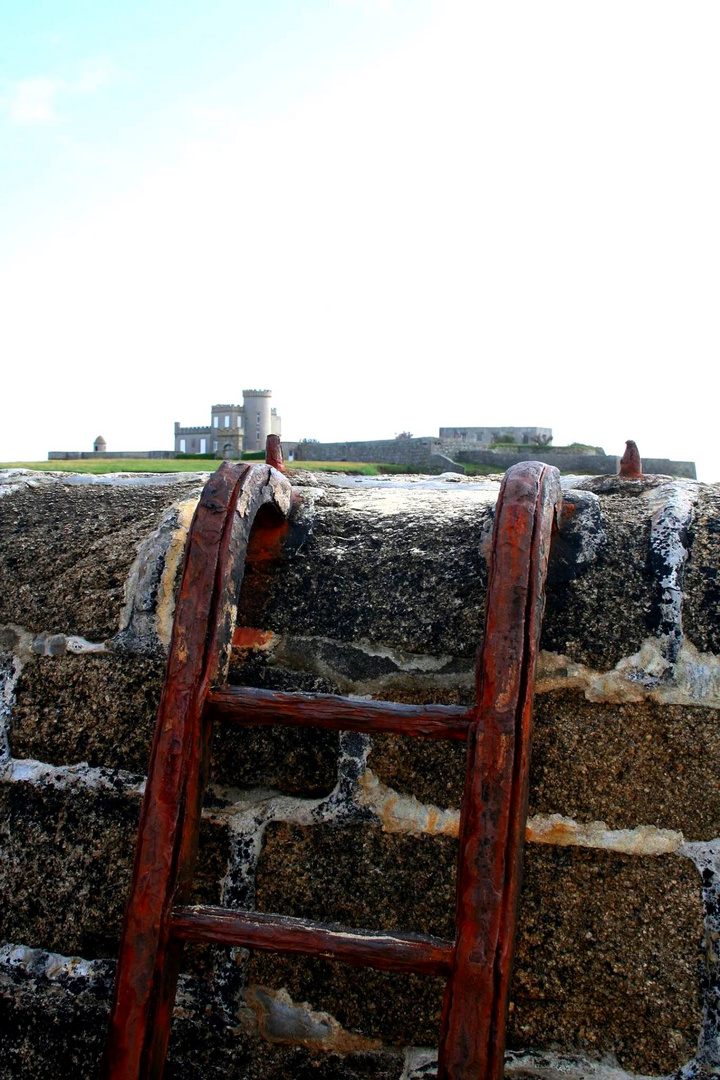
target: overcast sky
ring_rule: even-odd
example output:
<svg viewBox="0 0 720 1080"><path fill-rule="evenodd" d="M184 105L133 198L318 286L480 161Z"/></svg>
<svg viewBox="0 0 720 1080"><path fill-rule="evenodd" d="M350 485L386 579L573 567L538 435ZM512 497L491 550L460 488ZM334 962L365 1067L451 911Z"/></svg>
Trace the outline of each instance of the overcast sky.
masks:
<svg viewBox="0 0 720 1080"><path fill-rule="evenodd" d="M188 0L133 0L101 5L79 0L25 0L2 6L0 33L0 350L0 460L44 459L49 449L88 449L99 433L113 450L171 448L173 422L207 424L212 402L239 402L244 387L271 387L286 438L353 439L435 434L440 425L533 425L553 427L556 445L580 440L619 454L632 437L645 455L697 460L700 479L720 480L718 405L720 213L720 4L708 2L448 0Z"/></svg>

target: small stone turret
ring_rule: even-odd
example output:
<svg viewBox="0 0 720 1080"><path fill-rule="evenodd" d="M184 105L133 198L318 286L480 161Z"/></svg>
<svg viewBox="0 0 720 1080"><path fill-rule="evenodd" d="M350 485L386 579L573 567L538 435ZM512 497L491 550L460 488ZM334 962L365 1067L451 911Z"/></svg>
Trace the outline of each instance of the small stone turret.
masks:
<svg viewBox="0 0 720 1080"><path fill-rule="evenodd" d="M102 453L106 451L107 445L105 440L100 434L95 440L93 446L93 451L96 453Z"/></svg>

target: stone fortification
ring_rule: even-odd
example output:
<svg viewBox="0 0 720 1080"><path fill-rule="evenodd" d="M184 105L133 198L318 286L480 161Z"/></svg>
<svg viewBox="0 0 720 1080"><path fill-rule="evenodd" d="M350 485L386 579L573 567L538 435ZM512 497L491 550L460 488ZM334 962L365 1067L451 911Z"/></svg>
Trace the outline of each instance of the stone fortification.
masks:
<svg viewBox="0 0 720 1080"><path fill-rule="evenodd" d="M314 442L299 442L295 450L295 460L376 462L414 466L419 468L428 467L435 448L439 441L430 437L324 443Z"/></svg>
<svg viewBox="0 0 720 1080"><path fill-rule="evenodd" d="M509 1027L508 1077L625 1079L628 1074L710 1076L720 1070L718 920L720 869L720 734L719 489L683 480L625 481L603 477L566 483L562 529L554 543L538 681L528 839ZM184 542L201 486L200 475L142 478L62 477L14 472L0 478L0 938L0 1078L95 1077L106 1021L120 925ZM249 564L237 619L246 631L233 658L232 682L259 687L349 693L398 701L470 704L487 576L486 556L498 484L492 480L331 478L296 472L296 508L283 554ZM463 748L455 744L289 729L236 729L216 733L212 784L206 805L195 898L359 926L403 928L451 937ZM185 955L166 1077L194 1080L223 1076L245 1080L418 1080L430 1077L443 986L433 981L293 959L198 947Z"/></svg>
<svg viewBox="0 0 720 1080"><path fill-rule="evenodd" d="M48 460L79 460L132 459L156 459L163 460L172 459L177 456L175 451L160 450L152 451L109 451L104 449L95 451L48 451Z"/></svg>
<svg viewBox="0 0 720 1080"><path fill-rule="evenodd" d="M491 466L503 471L520 461L541 459L568 474L617 475L621 457L600 452L575 451L569 448L536 447L526 450L522 448L483 450L468 449L468 443L441 441L439 450L460 464L481 464ZM695 462L675 461L669 459L642 457L643 469L646 474L659 474L696 479Z"/></svg>
<svg viewBox="0 0 720 1080"><path fill-rule="evenodd" d="M219 458L239 459L244 451L263 451L268 434L281 434L281 418L270 404L272 392L266 389L244 389L243 394L243 404L212 404L209 426L182 426L176 421L174 428L174 450L179 453L210 453Z"/></svg>
<svg viewBox="0 0 720 1080"><path fill-rule="evenodd" d="M464 464L477 464L489 466L500 472L521 461L540 459L554 465L562 472L570 474L613 475L618 473L619 457L598 452L575 452L569 449L555 449L549 446L529 448L474 448L469 440L425 437L383 440L325 443L299 443L295 449L295 460L300 461L347 461L404 465L412 468L451 471L450 464L456 465L454 471L462 472ZM643 458L643 466L646 473L695 478L695 463Z"/></svg>
<svg viewBox="0 0 720 1080"><path fill-rule="evenodd" d="M496 426L492 427L439 427L439 435L441 440L459 440L488 446L500 440L517 444L545 445L552 441L552 429L540 427Z"/></svg>

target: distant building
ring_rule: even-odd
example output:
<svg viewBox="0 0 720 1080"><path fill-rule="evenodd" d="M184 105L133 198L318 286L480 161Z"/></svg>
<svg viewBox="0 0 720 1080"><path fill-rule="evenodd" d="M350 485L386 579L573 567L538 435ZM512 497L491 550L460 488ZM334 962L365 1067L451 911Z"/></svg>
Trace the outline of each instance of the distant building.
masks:
<svg viewBox="0 0 720 1080"><path fill-rule="evenodd" d="M243 405L229 404L212 404L210 424L206 427L183 427L176 421L174 431L174 449L176 453L201 454L211 454L216 457L235 459L240 458L243 451L264 451L266 439L269 434L281 435L281 418L270 404L271 390L243 390Z"/></svg>
<svg viewBox="0 0 720 1080"><path fill-rule="evenodd" d="M440 427L439 432L440 440L463 440L488 446L501 440L505 441L511 439L514 444L521 445L545 445L552 441L552 429L541 427Z"/></svg>

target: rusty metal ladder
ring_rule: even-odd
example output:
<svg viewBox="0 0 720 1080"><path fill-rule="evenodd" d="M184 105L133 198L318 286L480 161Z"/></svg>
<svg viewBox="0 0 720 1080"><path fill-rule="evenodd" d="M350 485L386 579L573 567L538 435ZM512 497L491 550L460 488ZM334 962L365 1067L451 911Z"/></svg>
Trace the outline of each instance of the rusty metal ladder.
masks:
<svg viewBox="0 0 720 1080"><path fill-rule="evenodd" d="M544 587L553 522L561 504L558 470L534 461L516 465L506 474L496 507L483 648L478 660L477 708L368 702L331 695L271 692L225 685L246 552L253 523L270 547L279 545L291 506L291 488L284 475L277 440L270 437L265 466L224 462L205 486L190 531L139 829L130 896L126 912L102 1074L108 1080L158 1080L163 1074L183 942L206 942L319 957L361 966L447 977L437 1070L439 1080L493 1080L503 1074L504 1038L527 807L533 679L544 605ZM350 930L278 915L187 904L194 873L203 796L208 776L212 723L217 720L256 725L285 724L467 741L467 773L461 812L455 941L408 933Z"/></svg>

